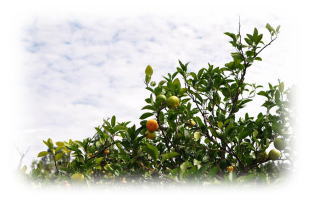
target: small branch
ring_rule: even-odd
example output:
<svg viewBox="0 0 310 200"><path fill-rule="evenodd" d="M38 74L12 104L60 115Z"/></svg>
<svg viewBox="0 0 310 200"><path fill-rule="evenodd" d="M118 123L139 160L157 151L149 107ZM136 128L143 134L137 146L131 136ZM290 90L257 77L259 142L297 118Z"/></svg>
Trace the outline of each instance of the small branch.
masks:
<svg viewBox="0 0 310 200"><path fill-rule="evenodd" d="M56 173L55 171L56 175L59 173L59 168L58 170L57 162L55 158L55 154L53 153L52 153L55 167L56 171Z"/></svg>
<svg viewBox="0 0 310 200"><path fill-rule="evenodd" d="M277 38L277 36L273 38L270 39L272 40L261 49L259 49L261 50L257 52L254 56L255 59L264 49L272 44Z"/></svg>
<svg viewBox="0 0 310 200"><path fill-rule="evenodd" d="M102 151L103 151L113 145L114 145L120 141L113 141L112 143L106 146L101 149L96 153L92 156L88 158L85 160L86 162L92 159L97 157L98 155L102 153Z"/></svg>
<svg viewBox="0 0 310 200"><path fill-rule="evenodd" d="M29 146L26 151L23 153L20 152L16 146L16 148L20 155L21 156L19 161L18 168L19 170L21 168L22 162L26 154L29 152L30 148Z"/></svg>

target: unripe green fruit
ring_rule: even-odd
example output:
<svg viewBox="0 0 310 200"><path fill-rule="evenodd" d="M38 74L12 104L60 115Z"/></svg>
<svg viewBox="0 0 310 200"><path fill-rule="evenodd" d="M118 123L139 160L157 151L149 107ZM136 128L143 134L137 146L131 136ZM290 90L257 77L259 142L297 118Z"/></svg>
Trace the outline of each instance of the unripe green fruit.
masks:
<svg viewBox="0 0 310 200"><path fill-rule="evenodd" d="M275 149L273 149L269 152L268 157L270 160L277 160L281 157L281 153Z"/></svg>
<svg viewBox="0 0 310 200"><path fill-rule="evenodd" d="M284 139L280 138L276 138L274 141L274 147L279 150L284 150L286 145L285 146L285 142Z"/></svg>
<svg viewBox="0 0 310 200"><path fill-rule="evenodd" d="M162 94L161 94L157 96L156 99L157 102L161 103L166 101L166 96Z"/></svg>
<svg viewBox="0 0 310 200"><path fill-rule="evenodd" d="M260 152L256 155L256 159L260 162L264 162L268 160L268 154L264 151L265 152Z"/></svg>
<svg viewBox="0 0 310 200"><path fill-rule="evenodd" d="M153 81L149 84L153 87L156 86L156 82L154 81Z"/></svg>
<svg viewBox="0 0 310 200"><path fill-rule="evenodd" d="M169 108L175 108L179 106L180 102L179 98L175 96L171 96L166 100L168 101L166 101Z"/></svg>

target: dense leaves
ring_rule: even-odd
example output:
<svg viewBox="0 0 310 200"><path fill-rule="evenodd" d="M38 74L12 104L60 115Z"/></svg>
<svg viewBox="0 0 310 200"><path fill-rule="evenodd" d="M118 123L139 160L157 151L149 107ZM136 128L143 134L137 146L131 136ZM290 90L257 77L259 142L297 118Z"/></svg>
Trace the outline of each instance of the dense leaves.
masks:
<svg viewBox="0 0 310 200"><path fill-rule="evenodd" d="M263 35L255 27L252 33L242 38L239 30L237 34L226 32L234 51L231 55L231 61L220 67L209 64L196 72L189 71L189 63L180 62L173 75L169 73L156 83L152 81L153 69L149 64L146 68L145 73L146 89L151 93L149 97L145 99L146 105L141 109L145 111L140 117L140 126L132 125L128 122L118 122L116 117L104 120L103 124L95 128L96 132L94 136L80 141L74 140L54 142L50 139L43 141L47 149L38 154L39 160L34 161L29 175L34 179L52 181L71 180L87 181L91 183L159 180L163 182L181 182L194 181L198 182L235 181L242 182L250 180L268 182L277 180L283 172L290 169L292 165L290 158L292 149L288 146L293 136L289 121L290 110L288 97L290 90L285 88L284 83L280 81L274 85L268 84L265 90L263 86L246 82L245 77L248 69L257 61L263 61L259 54L278 37L279 27L275 29L267 23L266 27L270 34L270 41L263 41ZM251 113L245 113L241 110L250 105L254 98L264 98L264 102L261 106L261 112L255 116ZM157 120L159 129L154 133L147 130L146 123L148 119Z"/></svg>

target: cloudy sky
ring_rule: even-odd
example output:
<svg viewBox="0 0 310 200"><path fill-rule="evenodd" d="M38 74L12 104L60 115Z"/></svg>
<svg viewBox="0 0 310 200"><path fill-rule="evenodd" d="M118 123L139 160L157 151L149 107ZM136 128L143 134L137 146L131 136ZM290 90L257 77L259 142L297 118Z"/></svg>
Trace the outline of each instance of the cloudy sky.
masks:
<svg viewBox="0 0 310 200"><path fill-rule="evenodd" d="M209 18L163 17L152 15L144 15L137 17L112 17L87 19L83 18L51 19L35 18L23 27L21 39L23 52L22 84L23 110L22 114L23 122L20 133L15 142L18 149L23 152L30 146L30 150L26 157L26 163L36 156L36 153L44 148L42 140L50 137L56 140L79 139L91 136L95 133L94 128L102 123L102 119L115 115L119 121L131 121L137 124L146 97L148 93L144 88L144 69L149 63L154 69L154 79L158 81L164 75L175 70L179 59L185 62L190 62L190 69L194 71L210 63L220 67L231 59L229 53L232 50L223 31L236 32L238 25L238 14L227 17L214 16ZM247 79L262 84L269 82L276 83L278 78L285 80L288 84L292 84L294 79L294 69L290 57L294 55L294 32L284 26L290 22L276 16L271 15L262 17L241 17L242 32L252 31L255 26L267 33L263 28L268 21L273 25L282 25L282 31L279 39L262 54L263 62L255 65L249 71Z"/></svg>

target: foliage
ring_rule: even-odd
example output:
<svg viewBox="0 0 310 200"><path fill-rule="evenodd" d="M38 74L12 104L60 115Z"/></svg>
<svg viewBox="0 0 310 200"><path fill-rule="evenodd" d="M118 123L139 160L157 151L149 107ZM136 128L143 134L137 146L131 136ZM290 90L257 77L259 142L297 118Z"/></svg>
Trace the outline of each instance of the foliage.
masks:
<svg viewBox="0 0 310 200"><path fill-rule="evenodd" d="M128 122L118 122L115 116L109 119L104 120L102 125L95 128L97 132L94 136L81 140L72 140L53 143L52 139L43 141L48 150L38 153L39 160L33 162L31 172L27 175L34 179L40 181L52 181L71 180L72 176L81 181L86 181L90 183L117 182L122 181L147 182L158 181L166 183L171 182L187 182L192 181L200 183L222 181L231 181L244 182L250 180L269 183L278 179L282 172L289 170L292 166L291 159L291 148L288 144L292 138L289 116L290 112L288 99L290 90L285 88L283 82L279 81L274 85L269 83L266 90L262 85L245 82L246 71L256 62L263 61L259 54L278 37L280 27L274 28L267 23L266 27L270 35L270 41L263 41L263 36L255 27L252 34L248 34L243 38L240 32L240 24L238 33L224 33L231 39L229 42L235 50L231 54L232 60L220 68L210 64L202 68L197 72L189 71L188 64L180 61L175 73L166 75L158 84L152 80L153 69L149 64L145 71L145 85L151 96L145 99L146 105L141 109L146 111L140 117L141 121L139 126L132 125ZM252 116L248 113L242 113L243 109L258 96L263 97L262 111L256 116ZM148 118L158 123L158 129L155 134L145 137L150 133L145 126ZM280 151L272 150L272 155L268 157L268 151L273 149L273 140L282 140L276 146L281 146ZM276 153L280 153L280 158L274 159Z"/></svg>

